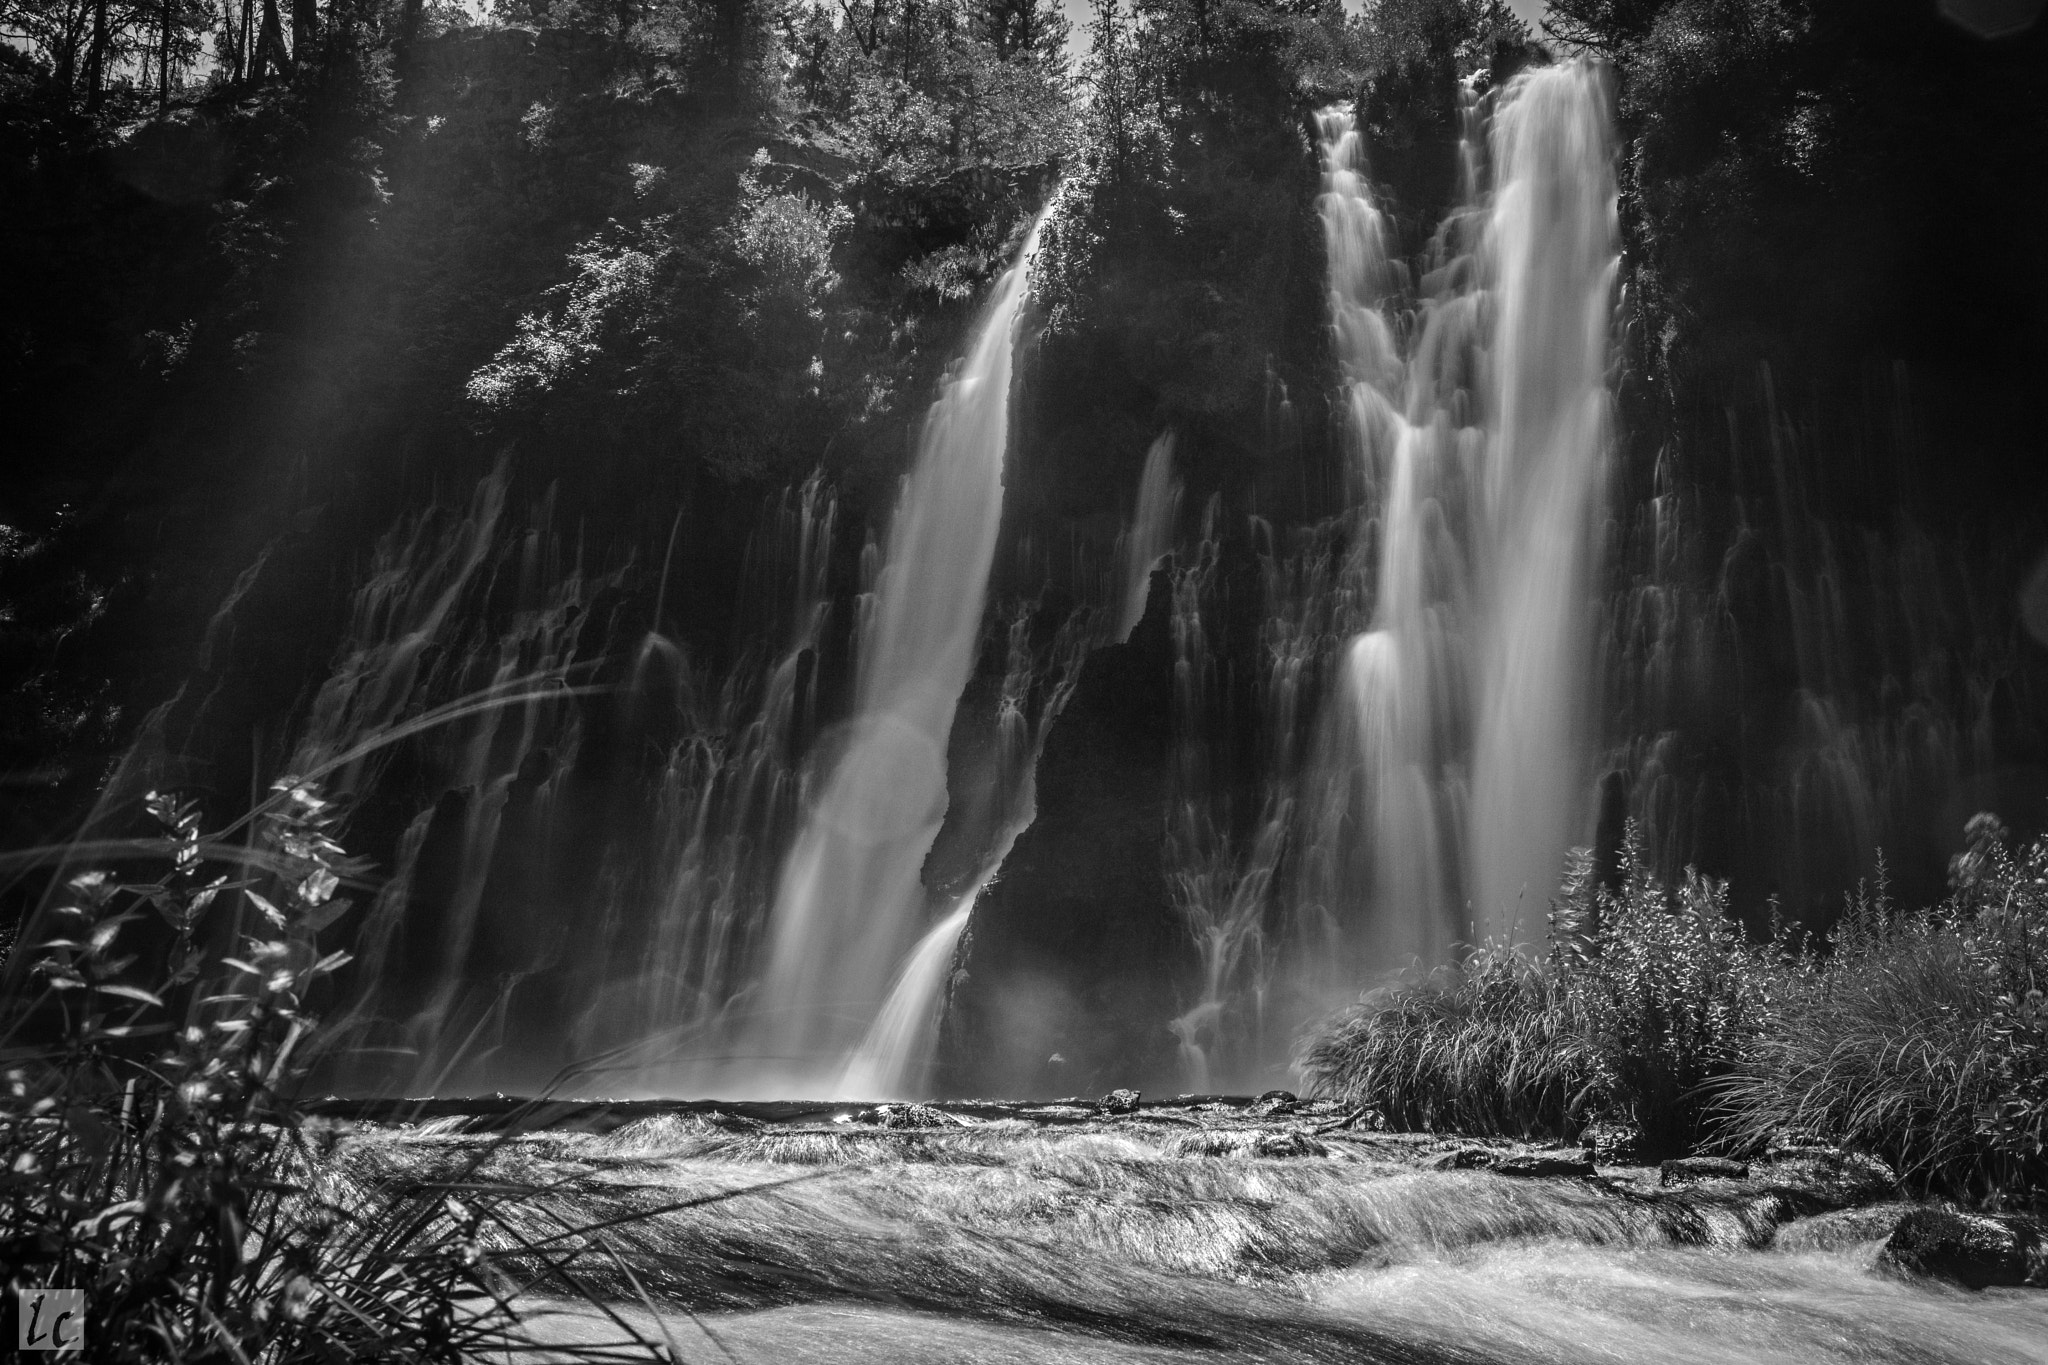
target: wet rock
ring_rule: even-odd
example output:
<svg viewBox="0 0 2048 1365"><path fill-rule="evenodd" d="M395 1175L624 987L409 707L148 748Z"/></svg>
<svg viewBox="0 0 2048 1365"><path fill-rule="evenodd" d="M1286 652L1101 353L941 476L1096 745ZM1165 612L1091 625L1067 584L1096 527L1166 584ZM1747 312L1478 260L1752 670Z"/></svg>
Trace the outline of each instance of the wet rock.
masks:
<svg viewBox="0 0 2048 1365"><path fill-rule="evenodd" d="M1329 1156L1328 1147L1306 1134L1291 1130L1284 1131L1212 1129L1179 1137L1167 1149L1170 1155L1185 1157L1228 1156L1280 1159Z"/></svg>
<svg viewBox="0 0 2048 1365"><path fill-rule="evenodd" d="M1622 1120L1600 1119L1593 1122L1581 1134L1579 1146L1588 1153L1588 1159L1599 1164L1612 1165L1634 1164L1643 1158L1644 1144L1640 1129Z"/></svg>
<svg viewBox="0 0 2048 1365"><path fill-rule="evenodd" d="M1383 1114L1376 1108L1366 1106L1351 1110L1336 1121L1323 1124L1315 1131L1320 1134L1344 1130L1379 1132L1387 1130L1387 1123ZM1304 1108L1298 1112L1309 1113L1316 1112Z"/></svg>
<svg viewBox="0 0 2048 1365"><path fill-rule="evenodd" d="M1558 1177L1589 1177L1595 1174L1594 1162L1580 1149L1560 1148L1548 1150L1518 1153L1498 1159L1488 1168L1498 1175L1523 1178Z"/></svg>
<svg viewBox="0 0 2048 1365"><path fill-rule="evenodd" d="M1906 1273L1951 1281L1972 1289L2019 1286L2048 1287L2048 1247L2041 1224L2029 1218L1966 1213L1945 1208L1917 1208L1899 1220L1880 1253L1884 1262Z"/></svg>
<svg viewBox="0 0 2048 1365"><path fill-rule="evenodd" d="M1098 1103L1099 1110L1105 1114L1116 1115L1135 1113L1139 1108L1141 1101L1141 1092L1134 1089L1116 1089L1103 1096Z"/></svg>
<svg viewBox="0 0 2048 1365"><path fill-rule="evenodd" d="M954 1126L955 1120L940 1110L926 1104L883 1104L857 1112L853 1117L853 1122L892 1129L928 1129Z"/></svg>
<svg viewBox="0 0 2048 1365"><path fill-rule="evenodd" d="M1916 1206L1889 1202L1870 1206L1834 1211L1796 1220L1777 1229L1770 1245L1781 1251L1797 1252L1808 1251L1833 1252L1882 1242L1889 1237L1903 1216Z"/></svg>
<svg viewBox="0 0 2048 1365"><path fill-rule="evenodd" d="M658 1114L626 1123L592 1140L588 1147L592 1153L619 1157L652 1158L700 1149L706 1140L761 1132L767 1125L742 1115L713 1112Z"/></svg>
<svg viewBox="0 0 2048 1365"><path fill-rule="evenodd" d="M1460 1170L1485 1169L1493 1167L1500 1158L1500 1153L1489 1149L1473 1146L1466 1146L1455 1149L1436 1158L1431 1164L1436 1170Z"/></svg>
<svg viewBox="0 0 2048 1365"><path fill-rule="evenodd" d="M1814 1204L1837 1208L1873 1202L1897 1194L1898 1175L1882 1160L1866 1153L1848 1151L1834 1147L1817 1145L1813 1146L1775 1146L1770 1149L1768 1178L1776 1185L1797 1190L1812 1211Z"/></svg>
<svg viewBox="0 0 2048 1365"><path fill-rule="evenodd" d="M1328 1147L1300 1131L1289 1130L1277 1132L1261 1132L1256 1135L1250 1154L1259 1157L1274 1158L1324 1157L1328 1155Z"/></svg>
<svg viewBox="0 0 2048 1365"><path fill-rule="evenodd" d="M1264 1093L1257 1097L1252 1106L1252 1113L1264 1117L1297 1113L1300 1108L1298 1097L1290 1091L1275 1089Z"/></svg>
<svg viewBox="0 0 2048 1365"><path fill-rule="evenodd" d="M1741 1161L1709 1156L1696 1156L1663 1161L1660 1171L1660 1186L1667 1188L1707 1179L1745 1180L1749 1175L1749 1165Z"/></svg>
<svg viewBox="0 0 2048 1365"><path fill-rule="evenodd" d="M1765 1144L1765 1159L1775 1161L1803 1153L1832 1151L1837 1150L1821 1136L1809 1130L1789 1128L1783 1128L1774 1132Z"/></svg>

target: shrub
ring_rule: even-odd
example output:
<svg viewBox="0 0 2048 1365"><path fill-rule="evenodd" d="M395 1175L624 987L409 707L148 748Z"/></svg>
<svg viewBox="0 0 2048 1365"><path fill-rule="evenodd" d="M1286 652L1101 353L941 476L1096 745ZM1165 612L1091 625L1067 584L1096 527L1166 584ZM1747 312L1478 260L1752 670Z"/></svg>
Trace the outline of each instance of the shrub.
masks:
<svg viewBox="0 0 2048 1365"><path fill-rule="evenodd" d="M1374 993L1334 1019L1306 1050L1301 1066L1316 1091L1378 1105L1397 1126L1569 1137L1594 1117L1621 1120L1640 1130L1651 1151L1683 1150L1700 1138L1706 1082L1732 1073L1753 1030L1765 1016L1779 968L1770 949L1751 947L1727 911L1726 887L1690 871L1674 891L1651 876L1632 830L1624 845L1625 876L1617 889L1596 886L1590 853L1572 852L1563 894L1553 910L1551 948L1542 960L1493 944L1424 979Z"/></svg>
<svg viewBox="0 0 2048 1365"><path fill-rule="evenodd" d="M1753 1146L1786 1127L1822 1133L1886 1157L1912 1186L1995 1203L2048 1185L2048 840L2037 840L2016 856L1996 820L1980 815L1970 825L1971 848L1954 862L1952 899L1933 909L1898 914L1883 891L1853 901L1824 964L1799 976L1776 1008L1771 1028L1756 1036L1738 1071L1716 1092L1720 1123L1730 1142Z"/></svg>
<svg viewBox="0 0 2048 1365"><path fill-rule="evenodd" d="M2048 1186L2048 838L2015 853L1997 820L1981 815L1969 824L1970 849L1953 861L1949 901L1905 914L1892 905L1882 873L1874 892L1858 892L1827 942L1749 942L1728 911L1725 886L1690 872L1670 891L1649 874L1631 832L1618 889L1595 887L1590 854L1574 851L1543 960L1489 946L1426 978L1372 993L1327 1023L1305 1050L1300 1067L1317 1092L1381 1108L1396 1126L1566 1137L1591 1118L1621 1119L1639 1130L1650 1153L1707 1145L1757 1152L1787 1130L1813 1134L1884 1157L1911 1187L1992 1203L2035 1196Z"/></svg>
<svg viewBox="0 0 2048 1365"><path fill-rule="evenodd" d="M1526 1136L1558 1133L1570 1126L1593 1081L1596 1067L1585 1037L1573 1027L1574 1016L1559 978L1518 953L1494 948L1477 952L1421 981L1373 993L1339 1016L1310 1044L1301 1065L1316 1092L1379 1107L1393 1127L1423 1130L1445 1128Z"/></svg>

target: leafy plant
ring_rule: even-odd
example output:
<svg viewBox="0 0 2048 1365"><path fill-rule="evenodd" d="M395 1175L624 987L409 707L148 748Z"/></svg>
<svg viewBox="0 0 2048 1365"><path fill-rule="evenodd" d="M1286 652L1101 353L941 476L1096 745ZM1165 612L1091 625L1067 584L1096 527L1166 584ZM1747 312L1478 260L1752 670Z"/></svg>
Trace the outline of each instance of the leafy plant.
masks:
<svg viewBox="0 0 2048 1365"><path fill-rule="evenodd" d="M332 1363L358 1359L438 1362L531 1348L514 1299L539 1281L581 1292L570 1263L603 1240L568 1234L536 1243L504 1215L539 1192L477 1174L488 1151L412 1178L363 1184L327 1160L333 1134L306 1120L295 1090L322 1038L309 1001L348 955L320 952L316 936L347 907L335 893L363 873L333 837L338 811L311 782L285 778L257 811L249 845L231 854L248 874L232 880L212 868L231 852L204 838L192 804L152 792L147 806L159 825L163 875L146 882L89 870L71 877L46 920L55 934L25 946L17 970L42 986L13 992L0 1059L5 1069L0 1105L0 1259L11 1287L78 1288L87 1293L86 1335L96 1359ZM150 941L152 912L171 933L170 948ZM641 1348L655 1345L598 1304ZM236 906L236 925L213 924L224 905Z"/></svg>
<svg viewBox="0 0 2048 1365"><path fill-rule="evenodd" d="M1624 878L1613 890L1596 885L1591 855L1575 850L1551 922L1551 946L1542 960L1491 945L1424 979L1373 993L1331 1020L1306 1048L1300 1065L1318 1091L1380 1107L1395 1125L1565 1137L1593 1117L1626 1120L1655 1152L1705 1145L1755 1152L1788 1130L1815 1134L1885 1157L1911 1186L1996 1203L2048 1189L2048 838L2015 852L1997 820L1981 815L1969 824L1970 849L1952 863L1952 898L1932 908L1903 913L1892 903L1885 878L1855 895L1827 941L1797 943L1787 932L1753 944L1727 910L1726 886L1692 873L1668 891L1649 872L1632 831L1624 844Z"/></svg>
<svg viewBox="0 0 2048 1365"><path fill-rule="evenodd" d="M1912 1184L1997 1203L2048 1187L2048 882L2048 839L2014 852L2000 823L1981 814L1970 823L1971 847L1952 864L1953 898L1933 908L1900 913L1882 887L1853 899L1826 961L1798 977L1774 1010L1772 1026L1755 1037L1738 1072L1716 1090L1720 1124L1729 1141L1750 1147L1786 1127L1823 1133L1885 1156Z"/></svg>

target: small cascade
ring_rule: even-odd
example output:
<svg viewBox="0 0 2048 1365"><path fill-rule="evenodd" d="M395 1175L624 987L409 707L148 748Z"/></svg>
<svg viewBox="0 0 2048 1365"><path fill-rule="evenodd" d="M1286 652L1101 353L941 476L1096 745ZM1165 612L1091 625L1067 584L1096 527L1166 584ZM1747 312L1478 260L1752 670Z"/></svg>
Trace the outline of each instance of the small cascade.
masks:
<svg viewBox="0 0 2048 1365"><path fill-rule="evenodd" d="M1175 435L1169 429L1153 441L1143 467L1133 519L1118 546L1119 572L1122 584L1122 604L1114 638L1119 642L1127 640L1144 614L1152 571L1170 550L1182 492L1173 470Z"/></svg>
<svg viewBox="0 0 2048 1365"><path fill-rule="evenodd" d="M744 1085L786 1094L840 1080L850 1051L871 1032L926 917L926 894L919 875L945 812L947 744L957 704L973 665L1001 514L1013 340L1037 236L1037 226L1000 282L965 358L929 414L897 508L861 628L854 711L831 769L785 864L767 928L765 969L750 1003L740 1051L751 1054Z"/></svg>

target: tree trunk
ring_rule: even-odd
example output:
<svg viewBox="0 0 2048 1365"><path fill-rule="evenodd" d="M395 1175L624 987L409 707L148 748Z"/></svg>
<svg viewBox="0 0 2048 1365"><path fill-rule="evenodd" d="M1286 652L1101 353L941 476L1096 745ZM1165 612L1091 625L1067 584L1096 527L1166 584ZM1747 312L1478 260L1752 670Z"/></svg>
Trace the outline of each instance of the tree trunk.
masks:
<svg viewBox="0 0 2048 1365"><path fill-rule="evenodd" d="M236 47L236 59L235 80L238 85L245 83L250 79L250 70L254 54L252 50L254 0L241 0L239 31Z"/></svg>
<svg viewBox="0 0 2048 1365"><path fill-rule="evenodd" d="M160 11L160 42L158 55L159 99L159 115L164 114L168 104L168 72L173 13L173 0L162 0Z"/></svg>
<svg viewBox="0 0 2048 1365"><path fill-rule="evenodd" d="M87 85L86 112L89 117L97 114L101 106L105 84L104 69L109 37L107 19L107 0L95 0L91 39L88 51L85 76Z"/></svg>
<svg viewBox="0 0 2048 1365"><path fill-rule="evenodd" d="M268 70L274 70L282 75L290 72L290 56L286 49L276 0L262 0L261 24L256 44L251 77L252 82L260 82Z"/></svg>
<svg viewBox="0 0 2048 1365"><path fill-rule="evenodd" d="M314 58L319 36L319 17L317 0L291 0L292 58L295 69L303 71Z"/></svg>

